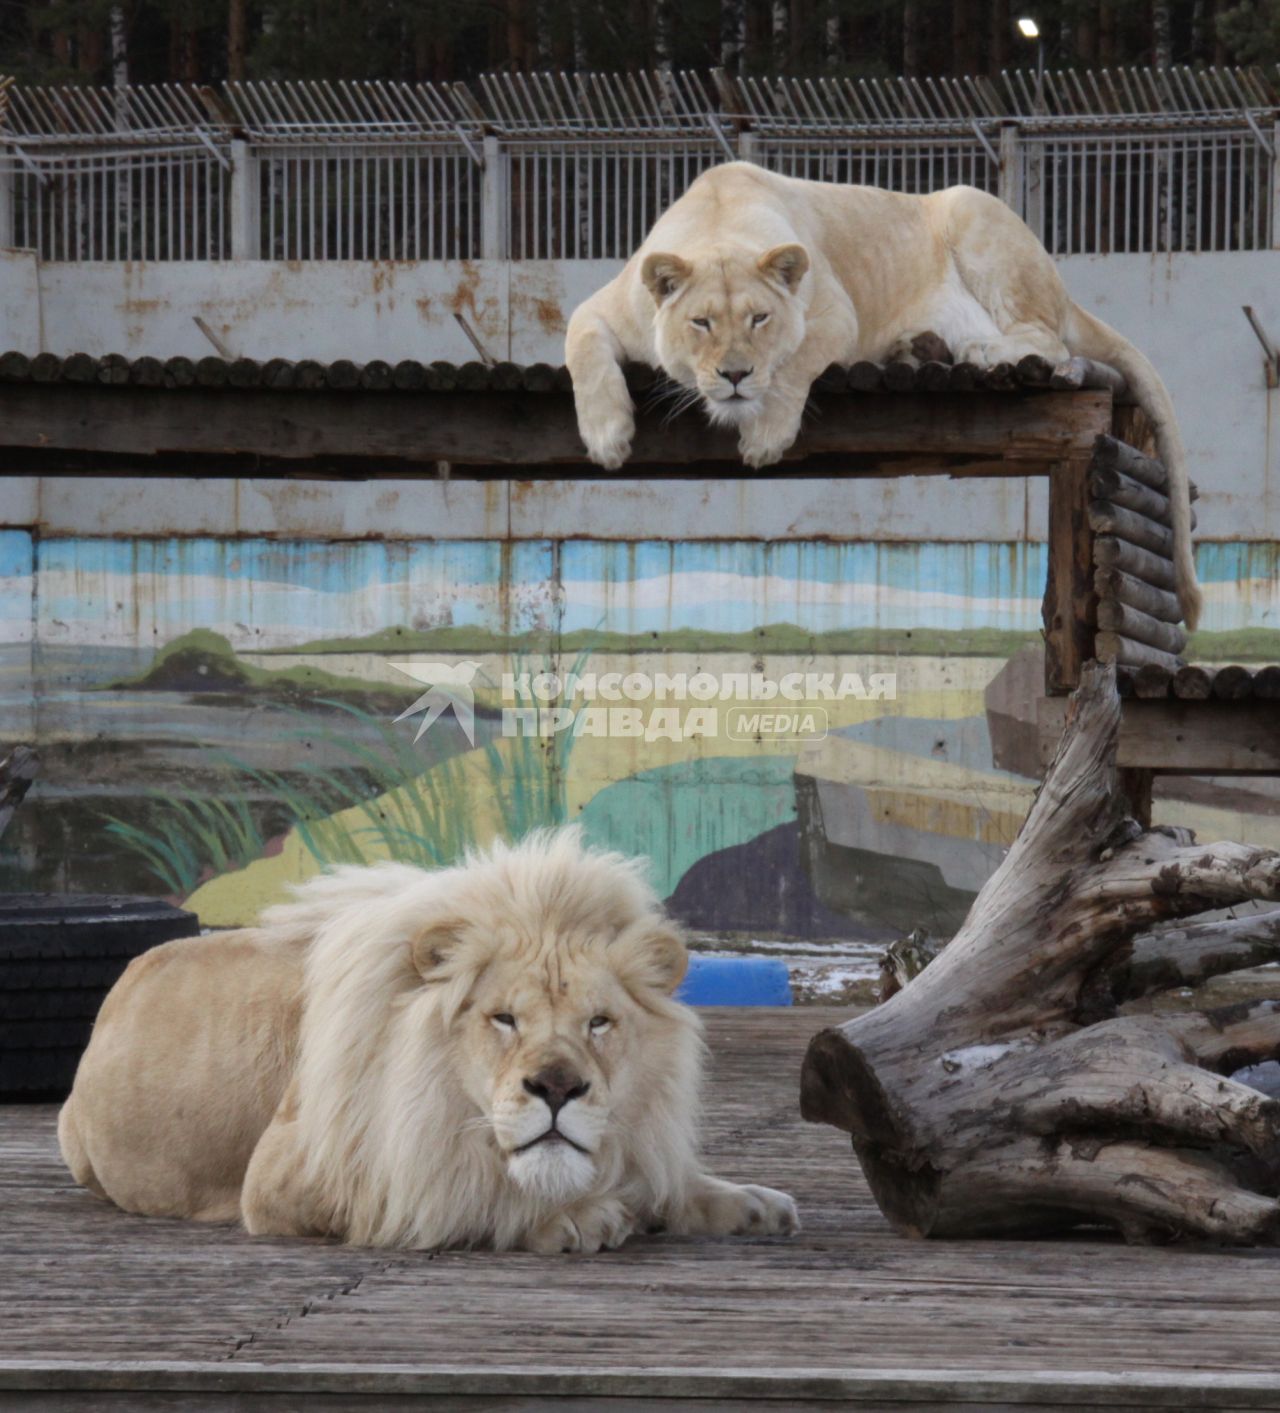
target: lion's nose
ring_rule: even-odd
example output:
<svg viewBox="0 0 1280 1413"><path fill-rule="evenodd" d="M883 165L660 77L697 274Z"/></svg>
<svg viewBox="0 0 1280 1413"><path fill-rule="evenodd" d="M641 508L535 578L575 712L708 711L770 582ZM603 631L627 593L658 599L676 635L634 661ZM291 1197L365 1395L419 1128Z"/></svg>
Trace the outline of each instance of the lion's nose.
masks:
<svg viewBox="0 0 1280 1413"><path fill-rule="evenodd" d="M743 380L751 374L754 368L749 368L745 370L733 370L717 369L719 375L729 381L732 386L736 388Z"/></svg>
<svg viewBox="0 0 1280 1413"><path fill-rule="evenodd" d="M531 1077L523 1078L523 1088L530 1094L543 1100L547 1105L553 1117L570 1101L584 1096L589 1090L590 1084L564 1065L553 1065L545 1067Z"/></svg>

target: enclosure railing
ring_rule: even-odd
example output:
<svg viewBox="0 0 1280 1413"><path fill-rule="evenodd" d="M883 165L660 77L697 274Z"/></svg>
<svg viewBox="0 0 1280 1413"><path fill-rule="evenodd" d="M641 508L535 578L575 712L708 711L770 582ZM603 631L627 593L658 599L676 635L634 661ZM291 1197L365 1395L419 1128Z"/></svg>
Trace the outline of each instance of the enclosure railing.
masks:
<svg viewBox="0 0 1280 1413"><path fill-rule="evenodd" d="M44 260L616 259L632 251L659 212L711 165L740 157L791 175L924 192L963 182L997 194L1024 217L1053 253L1255 250L1280 246L1279 77L1257 70L1133 70L932 80L732 79L725 74L485 75L476 84L268 83L111 89L11 87L0 139L0 244L35 249Z"/></svg>

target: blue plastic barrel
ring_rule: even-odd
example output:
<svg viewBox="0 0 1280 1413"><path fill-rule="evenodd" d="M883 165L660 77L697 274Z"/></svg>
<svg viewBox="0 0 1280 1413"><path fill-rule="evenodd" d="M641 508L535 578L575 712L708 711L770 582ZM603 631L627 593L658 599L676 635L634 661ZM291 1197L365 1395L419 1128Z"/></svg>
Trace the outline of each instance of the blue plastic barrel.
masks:
<svg viewBox="0 0 1280 1413"><path fill-rule="evenodd" d="M780 959L767 957L729 957L714 955L691 954L688 974L675 996L678 1000L697 1006L788 1006L793 1003L787 966Z"/></svg>

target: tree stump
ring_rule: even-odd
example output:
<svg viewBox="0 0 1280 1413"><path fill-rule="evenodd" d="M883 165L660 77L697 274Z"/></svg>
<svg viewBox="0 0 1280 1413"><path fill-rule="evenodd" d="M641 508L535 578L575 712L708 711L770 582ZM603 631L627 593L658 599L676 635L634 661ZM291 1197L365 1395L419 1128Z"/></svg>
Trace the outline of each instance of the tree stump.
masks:
<svg viewBox="0 0 1280 1413"><path fill-rule="evenodd" d="M1124 1001L1274 955L1280 915L1266 914L1169 929L1164 957L1155 924L1254 900L1280 900L1280 853L1229 843L1195 845L1189 831L1143 830L1130 816L1114 768L1120 709L1113 666L1090 662L1073 697L1059 750L1014 845L975 901L962 929L940 955L885 1004L813 1038L802 1069L802 1114L846 1130L883 1214L900 1232L916 1237L1042 1236L1083 1224L1115 1227L1131 1242L1194 1238L1244 1244L1276 1241L1280 1229L1280 1103L1224 1076L1245 1065L1280 1055L1280 1002L1268 1000L1201 1013L1122 1015Z"/></svg>

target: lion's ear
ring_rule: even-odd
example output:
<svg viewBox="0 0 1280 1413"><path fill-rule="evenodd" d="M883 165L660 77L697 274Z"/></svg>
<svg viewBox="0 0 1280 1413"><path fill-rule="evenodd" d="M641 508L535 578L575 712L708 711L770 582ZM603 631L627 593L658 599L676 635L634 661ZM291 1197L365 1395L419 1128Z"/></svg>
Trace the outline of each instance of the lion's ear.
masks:
<svg viewBox="0 0 1280 1413"><path fill-rule="evenodd" d="M688 953L683 936L673 924L660 922L625 932L617 941L623 952L623 966L629 977L638 984L667 994L673 993L684 979L688 966Z"/></svg>
<svg viewBox="0 0 1280 1413"><path fill-rule="evenodd" d="M462 924L458 921L450 921L433 924L409 943L413 966L425 980L444 980L451 974L450 964L455 958L462 944L461 932Z"/></svg>
<svg viewBox="0 0 1280 1413"><path fill-rule="evenodd" d="M781 284L790 291L795 291L810 267L810 258L804 245L790 243L774 247L760 256L756 267L765 278Z"/></svg>
<svg viewBox="0 0 1280 1413"><path fill-rule="evenodd" d="M692 265L675 254L654 252L646 256L641 267L642 280L657 304L661 304L679 290L692 274Z"/></svg>

